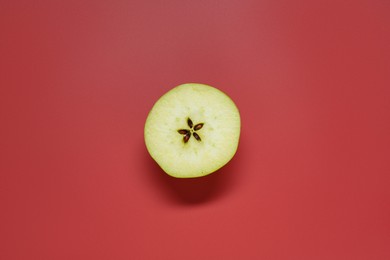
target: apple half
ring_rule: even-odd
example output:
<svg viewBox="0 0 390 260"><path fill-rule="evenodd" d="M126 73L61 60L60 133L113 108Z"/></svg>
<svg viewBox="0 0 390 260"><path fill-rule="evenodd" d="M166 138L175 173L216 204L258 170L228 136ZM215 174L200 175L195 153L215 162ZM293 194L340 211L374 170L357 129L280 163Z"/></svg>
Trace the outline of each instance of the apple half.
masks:
<svg viewBox="0 0 390 260"><path fill-rule="evenodd" d="M150 155L168 175L179 178L191 178L204 176L216 171L228 163L236 153L239 141L241 124L239 111L234 103L225 93L211 86L195 83L188 83L176 87L167 92L155 103L148 115L145 125L144 132L145 144Z"/></svg>

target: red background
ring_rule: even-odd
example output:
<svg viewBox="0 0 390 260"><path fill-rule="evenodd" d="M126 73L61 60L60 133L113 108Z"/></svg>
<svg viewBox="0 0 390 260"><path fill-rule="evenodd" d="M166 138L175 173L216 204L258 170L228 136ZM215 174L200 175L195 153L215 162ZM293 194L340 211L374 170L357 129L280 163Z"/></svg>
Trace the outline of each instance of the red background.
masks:
<svg viewBox="0 0 390 260"><path fill-rule="evenodd" d="M390 31L390 1L150 1L3 1L0 7L0 259L8 259L340 259L390 259ZM148 155L143 140L143 127L148 112L159 97L171 88L187 81L211 84L229 94L239 107L242 118L242 135L238 153L228 166L205 178L185 180L174 179L164 174Z"/></svg>

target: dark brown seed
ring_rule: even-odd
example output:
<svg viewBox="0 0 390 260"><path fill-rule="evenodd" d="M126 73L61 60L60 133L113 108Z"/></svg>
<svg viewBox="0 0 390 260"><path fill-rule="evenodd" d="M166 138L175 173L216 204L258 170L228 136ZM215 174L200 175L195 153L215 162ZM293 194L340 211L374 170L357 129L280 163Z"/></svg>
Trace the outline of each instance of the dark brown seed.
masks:
<svg viewBox="0 0 390 260"><path fill-rule="evenodd" d="M190 132L188 131L190 130L181 129L177 131L179 132L177 133L184 135Z"/></svg>
<svg viewBox="0 0 390 260"><path fill-rule="evenodd" d="M185 136L183 138L184 143L187 143L191 136L191 133L189 133L185 134Z"/></svg>
<svg viewBox="0 0 390 260"><path fill-rule="evenodd" d="M194 132L193 135L197 141L201 141L201 139L199 135L198 134Z"/></svg>
<svg viewBox="0 0 390 260"><path fill-rule="evenodd" d="M193 123L191 119L189 118L188 117L187 123L190 128L194 127L193 126Z"/></svg>
<svg viewBox="0 0 390 260"><path fill-rule="evenodd" d="M200 130L203 126L205 124L202 123L198 123L200 124L195 125L194 129L195 131Z"/></svg>

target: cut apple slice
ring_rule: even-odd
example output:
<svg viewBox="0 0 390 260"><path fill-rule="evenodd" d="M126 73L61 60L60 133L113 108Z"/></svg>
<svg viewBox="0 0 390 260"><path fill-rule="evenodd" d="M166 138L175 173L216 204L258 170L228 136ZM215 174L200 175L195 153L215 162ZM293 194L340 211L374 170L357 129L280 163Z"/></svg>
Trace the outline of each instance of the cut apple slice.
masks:
<svg viewBox="0 0 390 260"><path fill-rule="evenodd" d="M151 156L168 175L179 178L191 178L204 176L216 171L229 162L236 153L239 141L241 123L239 111L233 101L225 94L216 88L202 84L194 83L188 83L176 87L165 94L155 103L146 120L144 132L146 147Z"/></svg>

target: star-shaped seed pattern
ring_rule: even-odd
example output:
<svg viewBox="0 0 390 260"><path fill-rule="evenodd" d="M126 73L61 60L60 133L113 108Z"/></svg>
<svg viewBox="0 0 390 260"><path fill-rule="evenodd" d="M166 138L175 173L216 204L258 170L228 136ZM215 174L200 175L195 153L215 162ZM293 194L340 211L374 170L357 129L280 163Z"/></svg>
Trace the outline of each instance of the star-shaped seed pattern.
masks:
<svg viewBox="0 0 390 260"><path fill-rule="evenodd" d="M178 130L178 133L182 135L184 135L183 138L183 142L186 143L188 142L192 134L194 137L197 141L201 141L201 139L199 135L195 132L201 129L203 127L204 123L199 123L194 125L191 119L189 117L187 120L187 124L190 129L182 129Z"/></svg>

